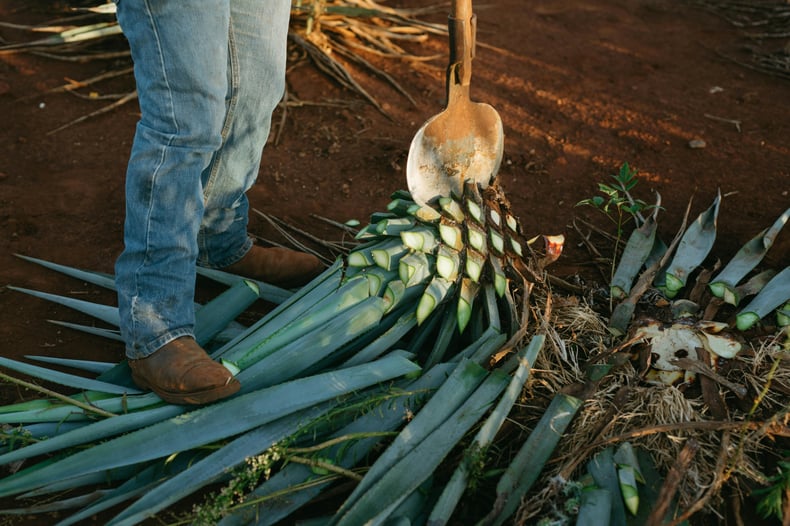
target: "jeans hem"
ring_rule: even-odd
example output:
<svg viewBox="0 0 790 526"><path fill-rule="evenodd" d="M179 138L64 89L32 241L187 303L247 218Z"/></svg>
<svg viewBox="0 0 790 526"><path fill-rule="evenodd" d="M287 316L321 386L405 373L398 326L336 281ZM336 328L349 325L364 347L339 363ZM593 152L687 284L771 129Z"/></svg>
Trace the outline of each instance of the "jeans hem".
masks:
<svg viewBox="0 0 790 526"><path fill-rule="evenodd" d="M246 256L254 244L254 242L252 238L248 236L245 242L238 251L237 251L232 255L225 258L216 263L206 261L202 261L199 257L197 264L201 267L222 270L238 262Z"/></svg>
<svg viewBox="0 0 790 526"><path fill-rule="evenodd" d="M167 332L145 345L140 349L132 350L127 347L126 352L127 359L134 360L143 359L150 356L165 345L181 337L190 337L194 338L194 330L190 328L179 328Z"/></svg>

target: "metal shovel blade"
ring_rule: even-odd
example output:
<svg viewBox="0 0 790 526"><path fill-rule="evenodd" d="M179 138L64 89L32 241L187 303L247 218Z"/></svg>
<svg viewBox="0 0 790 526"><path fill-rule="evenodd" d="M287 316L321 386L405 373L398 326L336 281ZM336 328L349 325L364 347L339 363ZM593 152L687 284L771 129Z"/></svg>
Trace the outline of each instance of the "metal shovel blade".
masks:
<svg viewBox="0 0 790 526"><path fill-rule="evenodd" d="M455 0L454 5L454 16L450 16L450 64L447 71L447 104L445 110L428 120L418 131L411 143L406 166L408 188L416 203L423 205L438 197L461 194L464 182L470 179L485 187L492 182L499 168L503 152L503 128L500 116L490 105L471 101L469 97L469 88L471 77L471 62L474 55L475 19L471 11L471 0Z"/></svg>

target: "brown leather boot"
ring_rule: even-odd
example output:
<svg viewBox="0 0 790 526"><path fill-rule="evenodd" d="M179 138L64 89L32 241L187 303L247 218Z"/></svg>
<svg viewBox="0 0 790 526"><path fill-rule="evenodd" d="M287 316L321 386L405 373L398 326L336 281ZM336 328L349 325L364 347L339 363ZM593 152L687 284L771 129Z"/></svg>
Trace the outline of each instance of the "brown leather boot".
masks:
<svg viewBox="0 0 790 526"><path fill-rule="evenodd" d="M287 288L304 285L321 273L324 267L318 258L310 254L279 247L266 248L255 245L250 250L241 260L223 269L228 272L274 285Z"/></svg>
<svg viewBox="0 0 790 526"><path fill-rule="evenodd" d="M232 395L240 389L240 383L224 366L212 360L192 337L181 337L165 345L146 358L135 360L129 360L133 380L141 389L150 389L167 402L174 404L204 404Z"/></svg>

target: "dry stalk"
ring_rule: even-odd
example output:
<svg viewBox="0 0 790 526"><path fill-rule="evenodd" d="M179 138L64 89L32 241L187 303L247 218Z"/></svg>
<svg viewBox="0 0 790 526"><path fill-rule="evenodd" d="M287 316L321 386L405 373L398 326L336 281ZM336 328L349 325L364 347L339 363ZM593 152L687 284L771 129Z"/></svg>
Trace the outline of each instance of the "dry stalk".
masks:
<svg viewBox="0 0 790 526"><path fill-rule="evenodd" d="M660 490L657 504L649 516L645 526L661 526L671 506L684 474L696 453L699 449L699 445L694 439L690 439L685 445L678 456L676 461L668 473Z"/></svg>
<svg viewBox="0 0 790 526"><path fill-rule="evenodd" d="M86 115L82 116L48 132L46 135L52 135L67 128L85 121L89 119L109 112L123 105L128 102L137 98L137 92L136 90L125 95L113 103L103 107Z"/></svg>
<svg viewBox="0 0 790 526"><path fill-rule="evenodd" d="M712 482L688 509L673 520L668 526L676 526L686 521L694 514L704 509L713 498L718 496L720 489L729 477L726 469L729 457L729 450L730 432L725 432L722 437L719 455L714 472L714 477Z"/></svg>

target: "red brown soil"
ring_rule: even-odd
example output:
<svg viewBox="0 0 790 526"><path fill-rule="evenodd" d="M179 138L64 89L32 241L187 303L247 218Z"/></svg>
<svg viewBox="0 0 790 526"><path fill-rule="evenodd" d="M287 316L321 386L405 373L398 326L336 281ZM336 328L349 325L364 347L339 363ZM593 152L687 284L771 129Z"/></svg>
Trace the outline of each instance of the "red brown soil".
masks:
<svg viewBox="0 0 790 526"><path fill-rule="evenodd" d="M668 241L678 227L690 197L694 215L709 205L719 188L724 195L715 256L725 260L790 206L790 83L747 68L721 57L739 50L742 35L723 19L679 1L657 0L547 1L500 0L476 7L480 26L471 97L494 105L505 123L505 158L498 177L528 233L566 234L567 250L553 271L560 276L581 273L590 281L601 277L586 264L591 258L571 224L576 215L601 220L599 213L574 204L597 193L597 187L625 161L640 171L636 195L650 202L657 191L663 197L662 234ZM120 66L115 62L66 63L28 54L3 54L0 59L0 283L112 302L112 295L13 257L18 253L109 273L122 246L124 170L138 114L135 102L52 135L48 132L105 104L64 94L44 93L70 79L83 79ZM258 182L249 194L254 207L322 236L337 239L338 232L310 219L313 213L341 222L354 218L365 221L370 213L384 209L392 192L406 187L404 170L410 139L423 122L444 107L443 60L429 67L372 59L396 78L415 98L416 106L390 88L365 75L357 78L382 104L390 119L319 73L308 61L294 62L287 78L290 98L303 102L275 115L280 141L266 148ZM123 355L120 345L53 326L47 320L87 321L71 311L2 287L0 291L0 355L16 358L33 353L116 361ZM36 23L54 19L63 3L1 2L0 19L7 22ZM790 232L783 232L765 263L777 269L790 263ZM95 88L102 93L126 93L133 87L129 76ZM417 53L446 53L444 38L432 37ZM31 396L5 384L0 387L0 403ZM0 35L9 42L30 39L31 35L3 27ZM273 238L271 226L254 216L252 231ZM691 139L704 139L706 148L689 148ZM426 5L430 2L411 0L408 5Z"/></svg>

